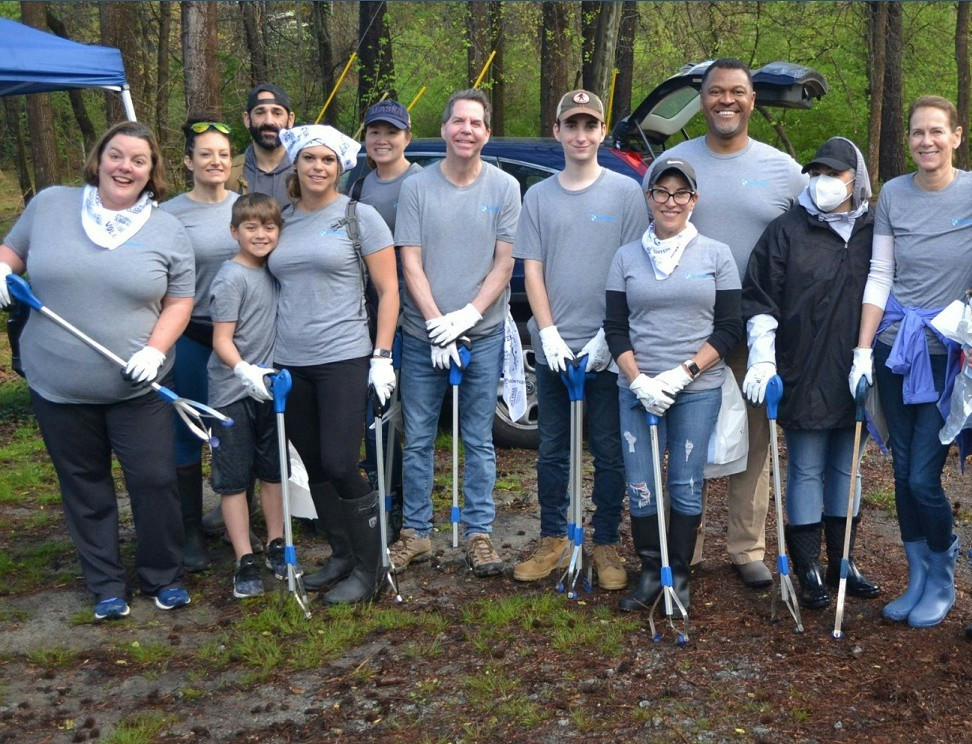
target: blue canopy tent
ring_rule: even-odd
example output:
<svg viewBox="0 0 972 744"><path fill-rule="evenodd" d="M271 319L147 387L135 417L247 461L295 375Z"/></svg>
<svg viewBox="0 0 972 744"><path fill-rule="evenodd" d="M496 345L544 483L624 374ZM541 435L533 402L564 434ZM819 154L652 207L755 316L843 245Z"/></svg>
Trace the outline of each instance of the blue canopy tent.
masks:
<svg viewBox="0 0 972 744"><path fill-rule="evenodd" d="M121 53L119 49L85 44L62 38L7 19L0 19L0 96L30 94L78 88L99 88L120 93L128 120L136 119Z"/></svg>

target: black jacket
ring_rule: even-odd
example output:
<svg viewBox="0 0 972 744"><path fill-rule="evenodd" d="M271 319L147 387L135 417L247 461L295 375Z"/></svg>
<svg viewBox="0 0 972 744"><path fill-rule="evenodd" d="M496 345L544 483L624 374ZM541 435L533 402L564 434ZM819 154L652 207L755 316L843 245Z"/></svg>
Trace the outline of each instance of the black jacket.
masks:
<svg viewBox="0 0 972 744"><path fill-rule="evenodd" d="M778 416L779 423L784 428L818 430L852 426L854 422L854 406L847 381L858 336L863 292L870 265L874 210L869 210L856 221L847 244L830 226L811 215L802 206L796 205L769 224L751 254L743 284L742 314L745 321L759 314L768 314L777 319L776 348L777 371L783 381L784 393Z"/></svg>

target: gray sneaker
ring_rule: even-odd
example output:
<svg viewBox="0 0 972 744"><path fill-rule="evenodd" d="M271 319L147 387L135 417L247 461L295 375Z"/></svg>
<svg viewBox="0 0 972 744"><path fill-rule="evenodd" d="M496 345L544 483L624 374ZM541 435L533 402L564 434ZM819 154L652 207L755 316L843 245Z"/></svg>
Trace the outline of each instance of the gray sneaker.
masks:
<svg viewBox="0 0 972 744"><path fill-rule="evenodd" d="M233 583L233 597L238 598L248 598L264 595L264 587L261 576L261 570L254 555L250 553L243 556L236 564Z"/></svg>
<svg viewBox="0 0 972 744"><path fill-rule="evenodd" d="M466 545L466 560L476 577L486 577L503 574L504 563L493 547L490 535L482 533L469 535Z"/></svg>

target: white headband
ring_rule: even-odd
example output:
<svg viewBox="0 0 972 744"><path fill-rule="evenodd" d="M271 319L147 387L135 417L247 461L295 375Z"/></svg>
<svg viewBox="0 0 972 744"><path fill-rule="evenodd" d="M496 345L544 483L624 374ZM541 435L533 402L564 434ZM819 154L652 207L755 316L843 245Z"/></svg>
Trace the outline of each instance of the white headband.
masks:
<svg viewBox="0 0 972 744"><path fill-rule="evenodd" d="M343 172L353 169L357 162L357 155L361 147L360 143L345 135L333 126L316 125L303 125L280 130L279 137L292 163L296 164L300 151L308 147L317 146L324 146L332 150L338 158Z"/></svg>

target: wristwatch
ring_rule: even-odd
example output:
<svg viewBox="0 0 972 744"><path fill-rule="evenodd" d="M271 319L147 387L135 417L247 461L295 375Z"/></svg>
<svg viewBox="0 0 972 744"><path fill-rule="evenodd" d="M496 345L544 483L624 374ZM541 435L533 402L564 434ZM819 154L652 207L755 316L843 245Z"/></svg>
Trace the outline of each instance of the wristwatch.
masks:
<svg viewBox="0 0 972 744"><path fill-rule="evenodd" d="M376 359L392 359L392 351L388 349L375 348L371 358Z"/></svg>
<svg viewBox="0 0 972 744"><path fill-rule="evenodd" d="M697 378L701 371L698 365L690 359L682 363L683 367L692 379L693 381Z"/></svg>

